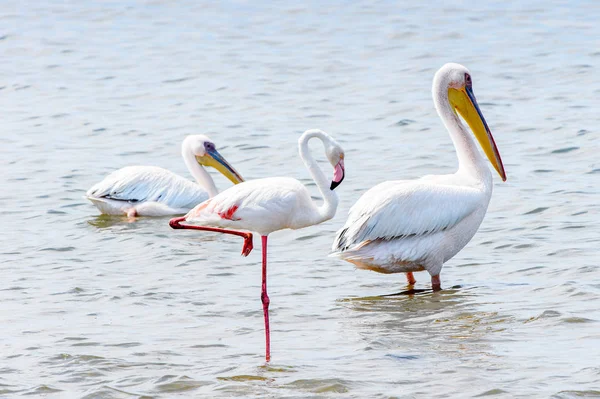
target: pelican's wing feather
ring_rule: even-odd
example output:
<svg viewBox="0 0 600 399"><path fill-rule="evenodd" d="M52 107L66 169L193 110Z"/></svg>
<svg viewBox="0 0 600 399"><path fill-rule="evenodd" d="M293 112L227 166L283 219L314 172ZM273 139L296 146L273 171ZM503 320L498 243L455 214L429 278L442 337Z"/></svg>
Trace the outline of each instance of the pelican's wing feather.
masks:
<svg viewBox="0 0 600 399"><path fill-rule="evenodd" d="M86 196L94 198L103 198L134 203L149 202L157 202L166 204L173 208L190 208L207 198L206 192L198 185L165 169L151 166L130 166L115 171L87 191Z"/></svg>
<svg viewBox="0 0 600 399"><path fill-rule="evenodd" d="M425 180L415 181L391 181L379 184L366 192L361 197L349 211L349 216L343 228L337 232L332 248L336 252L359 246L364 243L376 240L388 240L430 234L448 229L462 220L474 211L480 203L482 193L475 189L453 185L448 185L436 183Z"/></svg>

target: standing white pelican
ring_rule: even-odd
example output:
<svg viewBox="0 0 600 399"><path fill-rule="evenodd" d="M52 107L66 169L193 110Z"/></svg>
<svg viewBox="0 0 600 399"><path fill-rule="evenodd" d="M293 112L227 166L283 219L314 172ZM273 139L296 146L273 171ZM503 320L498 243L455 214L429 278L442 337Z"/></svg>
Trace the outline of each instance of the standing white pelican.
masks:
<svg viewBox="0 0 600 399"><path fill-rule="evenodd" d="M217 151L214 144L206 135L190 135L185 138L182 144L182 155L186 165L198 184L188 180L165 169L152 166L133 166L125 167L114 172L88 190L86 196L103 214L120 215L125 214L129 217L142 216L162 216L182 214L187 212L200 202L216 195L218 191L211 176L202 166L209 166L216 169L235 184L242 182L242 178L239 174Z"/></svg>
<svg viewBox="0 0 600 399"><path fill-rule="evenodd" d="M264 315L266 346L266 361L270 361L270 335L268 309L270 301L267 292L267 236L272 232L284 229L298 229L321 223L330 219L335 215L338 203L337 194L333 191L344 178L344 152L340 145L326 133L320 130L307 130L299 139L299 153L323 197L323 204L319 207L313 202L309 192L303 184L296 179L285 177L266 178L244 182L225 190L216 196L198 205L183 217L172 219L170 223L171 227L177 229L185 228L226 233L245 237L242 255L247 256L253 248L252 241L252 233L225 229L226 228L255 231L261 235L262 243L262 290L261 297ZM308 141L312 138L319 138L324 144L326 156L334 169L333 179L330 184L310 153L308 147ZM200 225L182 225L182 220Z"/></svg>
<svg viewBox="0 0 600 399"><path fill-rule="evenodd" d="M433 290L441 289L439 274L444 263L458 253L471 239L478 229L485 215L492 193L492 175L468 131L460 121L458 114L467 122L489 160L505 182L506 176L500 156L490 131L473 94L470 72L462 65L450 63L445 65L436 73L433 83L433 98L437 112L448 130L457 152L459 167L457 173L446 175L429 175L416 180L387 181L367 190L350 210L347 222L337 234L332 247L333 255L355 264L358 268L372 270L383 273L406 273L409 285L416 283L412 272L427 270L431 276Z"/></svg>

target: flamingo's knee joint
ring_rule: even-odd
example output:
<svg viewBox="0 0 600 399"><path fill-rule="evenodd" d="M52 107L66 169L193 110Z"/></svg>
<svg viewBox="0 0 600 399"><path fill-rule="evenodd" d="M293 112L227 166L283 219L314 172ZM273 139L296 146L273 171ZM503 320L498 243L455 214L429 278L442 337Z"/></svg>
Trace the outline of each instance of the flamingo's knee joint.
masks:
<svg viewBox="0 0 600 399"><path fill-rule="evenodd" d="M261 296L261 300L264 306L268 307L270 303L270 300L267 294L266 293L262 293Z"/></svg>

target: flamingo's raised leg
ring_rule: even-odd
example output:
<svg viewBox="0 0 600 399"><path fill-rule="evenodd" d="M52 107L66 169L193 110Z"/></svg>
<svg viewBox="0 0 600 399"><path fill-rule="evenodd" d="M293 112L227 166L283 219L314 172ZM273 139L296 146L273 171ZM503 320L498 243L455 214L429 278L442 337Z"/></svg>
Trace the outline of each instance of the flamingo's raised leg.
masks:
<svg viewBox="0 0 600 399"><path fill-rule="evenodd" d="M171 228L176 229L189 229L215 232L234 235L239 236L244 238L244 243L242 251L242 256L248 256L253 249L253 238L252 233L226 229L210 227L203 226L182 224L181 222L185 221L185 217L178 217L170 220L169 224Z"/></svg>

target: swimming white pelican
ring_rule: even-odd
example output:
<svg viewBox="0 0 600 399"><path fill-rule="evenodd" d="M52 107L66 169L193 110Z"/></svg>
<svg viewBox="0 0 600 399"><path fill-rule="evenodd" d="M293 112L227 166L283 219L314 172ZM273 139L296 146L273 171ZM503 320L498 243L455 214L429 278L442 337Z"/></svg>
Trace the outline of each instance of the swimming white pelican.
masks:
<svg viewBox="0 0 600 399"><path fill-rule="evenodd" d="M226 190L214 197L200 204L183 217L172 219L170 223L171 227L177 229L185 228L226 233L245 237L242 255L247 256L253 248L252 241L252 233L225 229L224 228L255 231L261 235L262 243L262 291L261 296L264 316L266 344L266 360L270 361L270 335L268 309L270 301L267 292L267 236L272 232L284 229L298 229L321 223L330 219L335 215L338 203L337 194L333 191L344 178L344 152L340 145L325 132L318 130L307 130L299 139L299 153L323 197L323 205L317 206L311 199L310 193L302 183L295 179L286 177L265 178L241 183ZM319 138L324 144L326 156L334 169L333 179L330 185L310 153L308 147L308 141L312 138ZM182 221L194 223L199 225L182 225Z"/></svg>
<svg viewBox="0 0 600 399"><path fill-rule="evenodd" d="M383 273L406 273L409 285L416 283L412 272L427 270L431 276L433 290L441 289L439 274L444 263L458 253L471 239L478 229L485 215L492 192L492 175L466 127L460 121L458 114L467 122L489 160L505 182L506 176L499 152L473 93L471 75L464 66L452 63L444 65L436 74L433 83L433 97L436 109L449 132L457 153L459 164L458 170L455 174L425 176L416 180L388 181L375 186L362 195L349 212L348 219L343 228L338 231L332 247L333 255L355 264L358 268L372 270Z"/></svg>
<svg viewBox="0 0 600 399"><path fill-rule="evenodd" d="M242 182L242 178L239 174L217 151L214 144L206 135L190 135L185 138L182 144L182 155L186 165L198 184L188 180L165 169L152 166L133 166L125 167L114 172L88 190L86 196L103 214L135 216L161 216L183 214L187 212L200 202L216 195L218 191L211 176L202 166L209 166L216 169L235 184Z"/></svg>

